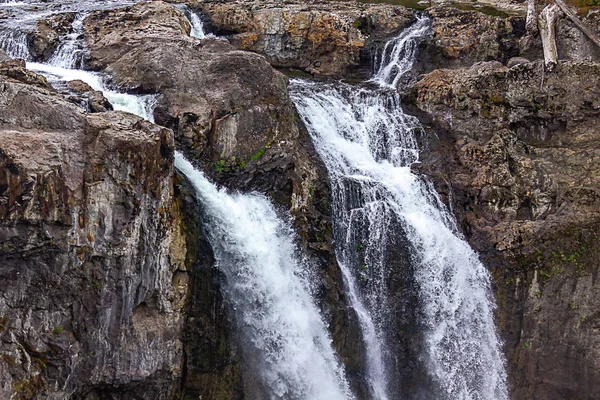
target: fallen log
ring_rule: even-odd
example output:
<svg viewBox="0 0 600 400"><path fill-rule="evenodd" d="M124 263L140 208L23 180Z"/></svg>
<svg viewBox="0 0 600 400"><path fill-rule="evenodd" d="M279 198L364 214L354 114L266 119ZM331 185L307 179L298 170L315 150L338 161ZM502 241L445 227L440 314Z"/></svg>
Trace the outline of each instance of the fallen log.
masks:
<svg viewBox="0 0 600 400"><path fill-rule="evenodd" d="M564 15L557 5L548 5L540 12L538 19L538 24L542 43L545 66L548 71L552 71L557 64L558 54L556 41L555 28L557 20Z"/></svg>
<svg viewBox="0 0 600 400"><path fill-rule="evenodd" d="M533 35L537 32L536 9L535 4L535 0L527 0L527 4L526 27L526 31L528 35Z"/></svg>

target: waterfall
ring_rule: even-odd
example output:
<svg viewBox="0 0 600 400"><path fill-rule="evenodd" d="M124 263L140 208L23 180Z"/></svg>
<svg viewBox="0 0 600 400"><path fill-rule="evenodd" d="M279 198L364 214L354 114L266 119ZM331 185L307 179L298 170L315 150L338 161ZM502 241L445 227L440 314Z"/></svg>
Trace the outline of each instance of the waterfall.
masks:
<svg viewBox="0 0 600 400"><path fill-rule="evenodd" d="M27 43L26 34L25 32L21 32L10 28L2 28L0 31L0 48L4 50L9 57L14 58L21 58L27 60L31 57L30 56Z"/></svg>
<svg viewBox="0 0 600 400"><path fill-rule="evenodd" d="M412 68L416 55L418 44L416 39L425 36L429 29L429 19L419 16L414 24L395 38L386 43L380 55L376 57L375 63L378 69L371 80L385 87L396 87L400 78Z"/></svg>
<svg viewBox="0 0 600 400"><path fill-rule="evenodd" d="M503 400L508 398L503 356L493 320L494 303L491 288L490 275L458 230L454 219L430 184L412 171L410 165L418 161L417 133L419 121L403 112L395 86L402 75L412 67L418 38L427 31L427 20L419 19L413 26L386 45L371 84L359 86L338 83L315 83L295 79L291 86L291 95L318 151L327 166L332 184L334 234L338 259L349 273L346 279L351 299L357 296L355 308L366 308L376 330L374 337L371 326L361 326L368 350L390 348L390 318L388 280L396 273L391 265L396 237L401 231L405 235L420 303L413 306L419 308L427 370L436 387L428 388L424 398L435 399ZM389 376L391 365L380 366ZM372 381L377 375L371 369L368 373Z"/></svg>
<svg viewBox="0 0 600 400"><path fill-rule="evenodd" d="M249 374L256 374L264 387L262 395L272 399L282 399L331 400L352 398L343 371L336 358L327 329L315 304L309 293L307 272L292 239L294 234L290 225L278 217L272 204L265 197L255 194L229 194L223 190L219 190L177 152L175 166L191 180L205 211L204 221L215 256L218 268L226 275L224 294L233 309L237 330L243 341L242 349Z"/></svg>
<svg viewBox="0 0 600 400"><path fill-rule="evenodd" d="M202 39L212 35L207 35L204 30L204 24L202 20L198 14L191 9L188 5L184 4L174 4L175 7L184 13L185 16L188 20L190 22L191 28L190 36Z"/></svg>
<svg viewBox="0 0 600 400"><path fill-rule="evenodd" d="M87 17L88 13L78 13L72 24L72 31L62 40L60 45L49 61L49 64L55 66L70 69L81 67L84 54L83 31L83 20Z"/></svg>
<svg viewBox="0 0 600 400"><path fill-rule="evenodd" d="M225 274L224 295L233 311L246 367L245 380L254 380L253 389L263 398L277 399L336 400L353 399L344 371L333 349L331 337L311 294L309 269L295 245L293 229L289 223L278 217L273 206L265 197L258 195L229 194L212 184L177 152L176 165L192 182L205 211L204 220L219 268ZM151 120L156 96L139 96L122 93L106 88L100 74L74 69L80 65L77 61L83 47L79 40L80 24L74 26L74 30L48 64L28 62L27 67L46 76L52 84L58 84L77 79L84 81L95 90L101 90L116 109L130 112ZM76 21L83 21L84 15L79 13Z"/></svg>

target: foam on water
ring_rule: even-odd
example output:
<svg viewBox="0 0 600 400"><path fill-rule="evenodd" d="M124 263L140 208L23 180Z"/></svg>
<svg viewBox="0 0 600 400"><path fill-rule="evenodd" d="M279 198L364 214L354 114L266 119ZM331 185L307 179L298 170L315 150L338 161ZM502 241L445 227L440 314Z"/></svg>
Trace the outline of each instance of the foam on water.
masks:
<svg viewBox="0 0 600 400"><path fill-rule="evenodd" d="M176 167L188 177L196 189L197 196L205 211L205 223L218 267L227 276L224 288L225 296L234 311L238 332L243 341L242 349L248 374L258 374L264 388L262 395L272 399L336 400L353 398L340 365L332 348L332 342L318 309L312 299L305 276L307 272L293 240L294 234L290 225L278 217L273 206L267 198L256 194L230 194L211 183L180 154L176 152Z"/></svg>

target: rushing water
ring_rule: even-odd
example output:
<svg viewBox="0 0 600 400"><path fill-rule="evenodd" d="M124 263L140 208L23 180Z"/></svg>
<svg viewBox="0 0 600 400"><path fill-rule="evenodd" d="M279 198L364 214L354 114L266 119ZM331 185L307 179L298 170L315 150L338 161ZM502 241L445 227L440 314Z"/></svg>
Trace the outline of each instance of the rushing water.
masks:
<svg viewBox="0 0 600 400"><path fill-rule="evenodd" d="M332 182L333 202L332 209L338 258L347 274L346 281L357 308L369 310L369 317L363 318L366 345L372 352L394 346L387 342L392 335L385 331L393 326L390 322L388 281L395 272L387 252L396 235L405 232L420 301L420 310L428 373L435 384L423 398L440 399L508 399L503 358L493 319L494 305L488 272L458 231L454 220L430 184L412 172L410 166L418 160L416 133L418 122L403 112L397 91L393 88L403 74L411 68L415 56L416 40L426 32L427 20L419 20L412 27L386 46L373 79L378 87L348 85L340 83L316 83L300 80L292 81L291 95L320 155L328 168ZM389 363L369 372L374 382L382 368L388 376L392 367ZM394 229L394 221L399 221L402 229Z"/></svg>
<svg viewBox="0 0 600 400"><path fill-rule="evenodd" d="M226 274L225 295L234 310L237 330L243 339L242 348L249 374L257 373L264 386L262 395L274 399L336 400L352 398L340 366L332 349L330 337L310 294L306 280L304 266L292 239L294 235L291 227L278 217L272 204L264 197L259 195L229 194L223 190L219 190L178 153L175 164L191 181L205 210L205 223L217 262L217 267Z"/></svg>
<svg viewBox="0 0 600 400"><path fill-rule="evenodd" d="M308 282L306 265L294 243L294 233L289 223L278 217L273 206L266 198L259 195L231 195L212 184L177 152L176 165L192 182L203 205L205 223L219 268L225 273L226 281L223 287L225 297L234 312L246 368L245 380L253 379L251 392L256 396L273 399L342 400L354 398L345 377L345 373L334 352L328 330L313 300ZM80 12L73 23L73 32L66 37L48 63L27 62L28 68L45 75L52 84L61 85L70 80L78 79L103 92L116 109L130 112L151 120L155 97L130 95L105 88L101 75L79 69L84 49L81 39L82 23L86 13ZM201 21L197 15L186 9L192 25L192 36L205 37Z"/></svg>
<svg viewBox="0 0 600 400"><path fill-rule="evenodd" d="M493 322L493 306L489 274L460 234L453 219L431 186L409 168L419 158L415 134L419 122L404 113L395 87L414 62L418 38L427 33L427 20L421 18L414 26L387 44L376 60L377 70L369 84L355 86L339 83L315 83L295 79L290 92L319 152L330 172L333 193L332 206L336 249L348 296L357 314L367 351L365 378L372 399L398 399L403 391L395 386L394 362L400 362L394 351L390 281L395 269L392 249L400 232L406 235L419 298L420 325L425 347L427 370L434 384L424 398L437 399L502 400L507 398L504 364ZM203 219L218 265L226 277L223 291L234 315L244 357L245 376L254 381L254 397L277 399L353 399L343 369L336 356L326 326L310 292L308 267L294 243L295 237L289 223L278 216L272 204L264 196L226 193L210 182L177 152L175 165L192 181L204 211ZM48 64L28 62L28 68L45 75L56 85L75 79L83 80L96 90L102 90L115 109L131 112L150 120L156 96L136 96L107 89L98 73L79 70L85 48L81 39L83 20L89 11L133 3L125 1L84 2L68 0L52 5L31 0L1 4L0 10L9 9L12 14L0 24L0 46L14 57L30 58L25 35L38 19L54 12L77 11L72 33L66 36ZM185 6L180 6L192 25L192 37L205 37L201 18Z"/></svg>
<svg viewBox="0 0 600 400"><path fill-rule="evenodd" d="M202 39L207 37L212 35L208 35L205 33L204 24L199 14L192 10L188 5L184 4L177 4L175 7L182 11L190 23L191 29L190 36Z"/></svg>

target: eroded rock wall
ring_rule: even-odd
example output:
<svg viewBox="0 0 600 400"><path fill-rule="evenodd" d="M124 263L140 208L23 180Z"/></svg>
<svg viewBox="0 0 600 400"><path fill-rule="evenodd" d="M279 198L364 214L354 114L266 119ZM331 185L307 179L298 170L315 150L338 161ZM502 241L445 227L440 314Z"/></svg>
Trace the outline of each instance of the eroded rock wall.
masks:
<svg viewBox="0 0 600 400"><path fill-rule="evenodd" d="M469 241L480 254L482 261L492 269L496 283L498 325L505 342L514 399L593 399L600 395L600 377L597 366L600 348L599 289L596 280L600 266L599 241L600 205L599 120L600 112L600 65L586 62L560 62L554 72L545 72L540 61L518 65L510 69L496 63L482 63L463 70L437 70L425 76L416 86L414 93L415 104L425 112L437 137L430 137L421 170L435 180L453 208Z"/></svg>
<svg viewBox="0 0 600 400"><path fill-rule="evenodd" d="M234 2L210 1L188 1L193 8L201 12L208 25L215 33L228 39L235 48L256 52L264 55L269 63L276 67L297 68L313 74L340 77L347 77L361 68L364 61L370 66L370 51L374 45L399 33L415 19L414 12L404 7L387 4L370 4L350 2L294 1L262 1L245 0Z"/></svg>
<svg viewBox="0 0 600 400"><path fill-rule="evenodd" d="M173 174L173 135L171 131L122 112L87 113L48 88L44 78L13 65L10 75L0 75L0 261L0 278L3 287L0 299L0 398L62 399L71 397L90 399L170 398L178 391L183 370L182 333L188 284L185 260L187 251L180 211L174 199Z"/></svg>
<svg viewBox="0 0 600 400"><path fill-rule="evenodd" d="M118 87L139 92L159 94L154 115L157 123L174 129L177 146L217 183L238 191L257 191L268 195L280 208L283 214L291 215L298 232L300 244L307 249L311 265L322 278L318 298L326 319L330 324L335 346L357 386L365 385L360 374L364 358L354 314L348 307L342 287L342 279L331 244L331 228L329 204L329 185L326 169L318 158L289 98L286 77L272 68L262 55L236 49L224 39L212 38L201 40L189 36L189 25L181 12L164 2L152 2L119 9L92 13L84 22L86 42L88 46L90 67L108 72ZM237 387L242 377L232 372L237 362L231 352L235 350L234 345L220 355L231 363L220 363L221 371L232 379L230 387ZM189 370L202 371L198 365L189 365ZM212 382L220 384L225 378L220 377ZM196 358L195 362L205 363L206 359Z"/></svg>

